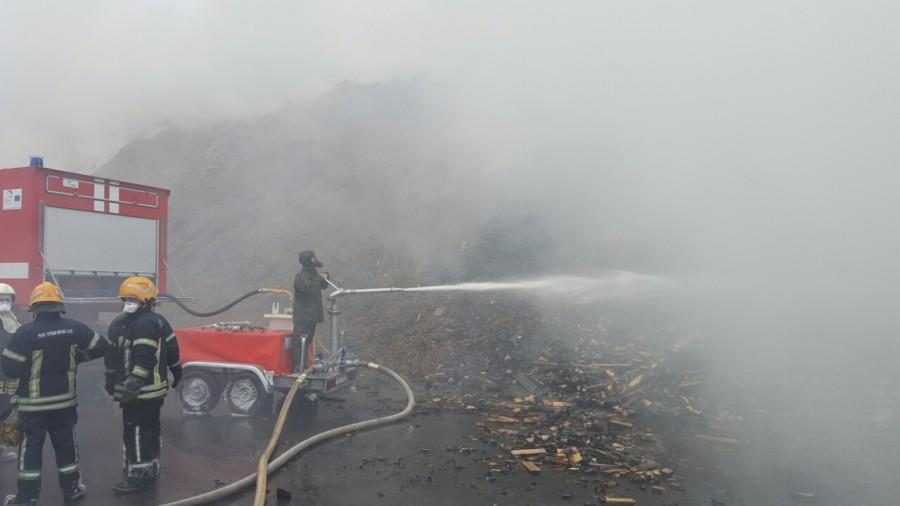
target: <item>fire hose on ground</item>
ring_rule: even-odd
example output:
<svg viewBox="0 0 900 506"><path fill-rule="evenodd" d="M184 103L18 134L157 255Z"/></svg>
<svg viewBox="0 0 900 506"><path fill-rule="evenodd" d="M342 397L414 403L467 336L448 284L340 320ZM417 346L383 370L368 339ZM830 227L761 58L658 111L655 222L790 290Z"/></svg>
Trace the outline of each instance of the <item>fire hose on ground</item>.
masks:
<svg viewBox="0 0 900 506"><path fill-rule="evenodd" d="M280 438L284 423L290 407L290 401L305 379L306 373L302 374L292 386L276 421L275 428L265 451L260 459L258 471L223 487L202 494L161 505L162 506L191 506L213 503L235 494L256 483L257 487L254 506L260 506L265 504L267 476L278 470L302 451L317 444L335 437L384 425L406 418L410 415L415 405L415 397L411 387L406 380L394 371L379 364L353 361L347 364L364 366L389 376L401 385L407 396L407 404L403 410L394 414L354 423L335 428L319 433L304 440L290 448L266 465Z"/></svg>

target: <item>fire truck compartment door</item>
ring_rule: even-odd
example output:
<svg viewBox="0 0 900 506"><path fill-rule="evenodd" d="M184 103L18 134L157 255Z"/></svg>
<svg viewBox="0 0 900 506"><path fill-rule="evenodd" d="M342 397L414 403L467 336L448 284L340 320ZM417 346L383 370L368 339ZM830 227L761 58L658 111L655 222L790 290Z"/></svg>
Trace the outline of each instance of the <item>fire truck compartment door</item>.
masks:
<svg viewBox="0 0 900 506"><path fill-rule="evenodd" d="M46 207L44 211L43 245L46 267L53 271L74 271L155 274L157 269L158 236L156 220L60 208Z"/></svg>

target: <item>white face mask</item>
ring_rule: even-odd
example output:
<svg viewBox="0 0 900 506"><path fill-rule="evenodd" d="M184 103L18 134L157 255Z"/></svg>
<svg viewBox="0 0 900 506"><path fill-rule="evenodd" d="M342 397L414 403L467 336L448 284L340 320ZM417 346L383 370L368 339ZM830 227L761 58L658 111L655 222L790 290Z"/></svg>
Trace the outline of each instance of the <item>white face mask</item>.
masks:
<svg viewBox="0 0 900 506"><path fill-rule="evenodd" d="M1 301L0 302L0 312L11 312L12 308L12 306L11 301L5 300Z"/></svg>
<svg viewBox="0 0 900 506"><path fill-rule="evenodd" d="M140 306L140 303L128 301L123 304L123 312L129 314L135 313L139 308Z"/></svg>

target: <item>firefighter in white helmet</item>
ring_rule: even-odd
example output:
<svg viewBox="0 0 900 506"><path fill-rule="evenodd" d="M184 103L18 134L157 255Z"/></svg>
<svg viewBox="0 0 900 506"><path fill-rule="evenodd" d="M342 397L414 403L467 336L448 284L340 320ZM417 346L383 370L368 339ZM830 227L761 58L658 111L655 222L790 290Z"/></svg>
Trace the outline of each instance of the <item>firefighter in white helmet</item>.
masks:
<svg viewBox="0 0 900 506"><path fill-rule="evenodd" d="M12 286L5 283L0 283L0 350L5 349L15 332L21 325L13 310L16 294ZM0 422L9 416L12 409L12 399L18 386L18 380L6 377L0 370ZM0 442L0 462L16 462L16 453L14 449L5 447Z"/></svg>

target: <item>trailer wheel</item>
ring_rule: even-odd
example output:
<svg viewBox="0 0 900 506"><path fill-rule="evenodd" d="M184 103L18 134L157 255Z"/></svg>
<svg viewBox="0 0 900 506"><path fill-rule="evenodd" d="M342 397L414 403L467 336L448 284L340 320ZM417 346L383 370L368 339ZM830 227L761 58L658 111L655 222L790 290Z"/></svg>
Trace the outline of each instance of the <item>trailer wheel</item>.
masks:
<svg viewBox="0 0 900 506"><path fill-rule="evenodd" d="M257 377L251 373L240 373L234 375L226 388L225 395L226 402L232 414L244 416L252 416L258 413L268 402L269 395L265 390Z"/></svg>
<svg viewBox="0 0 900 506"><path fill-rule="evenodd" d="M221 381L214 375L208 372L197 370L188 369L184 374L178 388L179 399L185 412L193 414L206 414L213 410L217 404L221 396Z"/></svg>

